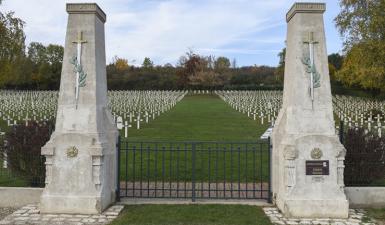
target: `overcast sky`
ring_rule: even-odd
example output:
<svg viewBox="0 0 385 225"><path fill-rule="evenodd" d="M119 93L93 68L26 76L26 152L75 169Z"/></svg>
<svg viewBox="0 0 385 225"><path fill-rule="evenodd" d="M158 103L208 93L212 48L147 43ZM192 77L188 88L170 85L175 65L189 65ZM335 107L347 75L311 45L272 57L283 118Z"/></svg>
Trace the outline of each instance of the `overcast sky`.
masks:
<svg viewBox="0 0 385 225"><path fill-rule="evenodd" d="M116 55L128 59L131 64L141 64L144 57L150 57L155 64L176 63L180 56L190 49L197 53L205 55L225 56L231 59L236 58L238 66L249 65L269 65L274 66L278 64L277 54L284 46L286 30L285 14L294 1L290 0L102 0L96 1L107 15L107 21L105 26L106 40L107 63ZM67 16L64 4L68 1L58 0L5 0L0 7L1 11L14 11L16 16L26 21L25 31L28 43L35 41L45 44L51 43L64 45ZM324 17L325 22L328 54L341 51L342 41L335 27L333 20L339 11L338 0L326 0L327 8ZM68 2L86 2L86 0L74 0Z"/></svg>

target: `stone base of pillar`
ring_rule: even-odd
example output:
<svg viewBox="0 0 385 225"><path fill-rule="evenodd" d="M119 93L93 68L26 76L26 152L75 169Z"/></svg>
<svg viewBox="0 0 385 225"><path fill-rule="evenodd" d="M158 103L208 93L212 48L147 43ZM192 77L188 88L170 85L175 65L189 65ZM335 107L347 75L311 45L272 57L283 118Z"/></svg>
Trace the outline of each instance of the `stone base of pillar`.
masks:
<svg viewBox="0 0 385 225"><path fill-rule="evenodd" d="M347 200L325 199L318 200L312 199L286 199L284 202L283 213L286 217L291 218L348 218L348 214L349 210L348 211L349 204Z"/></svg>
<svg viewBox="0 0 385 225"><path fill-rule="evenodd" d="M59 196L45 195L43 193L39 207L41 213L62 213L75 214L81 212L81 214L97 214L102 213L104 209L105 209L110 205L104 205L101 196Z"/></svg>
<svg viewBox="0 0 385 225"><path fill-rule="evenodd" d="M54 133L51 137L51 140L41 149L46 158L46 185L41 197L40 205L42 213L69 213L92 214L99 214L111 204L115 202L117 179L116 175L117 167L116 148L115 150L117 136L116 132L108 131L109 132L90 135L77 133L69 134ZM108 143L106 139L110 140Z"/></svg>
<svg viewBox="0 0 385 225"><path fill-rule="evenodd" d="M277 206L287 218L348 218L349 204L343 190L343 165L341 165L345 152L343 147L339 142L337 136L317 135L309 135L295 138L287 134L283 139L293 141L289 144L275 144L276 148L273 148L274 155L278 155L275 166L280 166L280 175L276 181L276 188L274 192L276 197L275 202ZM329 168L326 174L307 174L307 162L317 162L319 161L328 163ZM320 157L313 160L312 155L314 149L319 150L323 154L314 157Z"/></svg>

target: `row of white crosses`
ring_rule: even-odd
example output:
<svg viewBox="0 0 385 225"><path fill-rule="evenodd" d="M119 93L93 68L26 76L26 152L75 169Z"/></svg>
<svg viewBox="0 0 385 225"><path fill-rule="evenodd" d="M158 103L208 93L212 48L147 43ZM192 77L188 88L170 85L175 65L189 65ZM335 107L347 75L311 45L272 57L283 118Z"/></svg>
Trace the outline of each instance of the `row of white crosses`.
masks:
<svg viewBox="0 0 385 225"><path fill-rule="evenodd" d="M187 94L187 91L108 91L109 100L109 104L117 123L119 129L125 128L125 135L127 138L127 129L131 124L135 122L135 127L139 130L143 121L147 123L163 113L169 110ZM29 121L45 122L51 120L55 120L56 116L58 95L58 91L20 91L0 90L0 135L4 135L4 130L8 127L15 125L22 124L28 125Z"/></svg>
<svg viewBox="0 0 385 225"><path fill-rule="evenodd" d="M136 128L140 130L140 124L143 120L147 123L151 120L175 106L187 93L186 91L109 91L109 104L117 123L117 128L121 131L124 127L124 135L127 139L128 133L128 129L135 120ZM45 122L49 120L54 120L56 116L58 95L58 91L16 91L0 90L0 144L5 145L4 139L6 127L21 124L27 125L32 120L38 122ZM1 163L3 168L8 168L7 155L5 151L1 157L2 161Z"/></svg>
<svg viewBox="0 0 385 225"><path fill-rule="evenodd" d="M233 108L238 111L245 114L254 120L260 120L261 124L269 123L273 126L282 104L282 91L216 91L216 94Z"/></svg>
<svg viewBox="0 0 385 225"><path fill-rule="evenodd" d="M109 94L109 105L117 124L118 129L120 130L124 129L124 137L128 137L128 128L132 127L136 127L136 129L140 129L143 122L148 123L153 120L161 114L173 108L188 92L186 91L111 91Z"/></svg>
<svg viewBox="0 0 385 225"><path fill-rule="evenodd" d="M364 128L366 132L371 132L376 134L380 137L384 135L385 127L385 101L380 101L348 96L337 95L333 97L333 106L334 113L338 119L338 120L343 121L344 125L350 127L359 127Z"/></svg>
<svg viewBox="0 0 385 225"><path fill-rule="evenodd" d="M142 122L147 123L154 119L162 113L170 109L187 94L187 91L109 91L110 106L116 119L117 125L120 129L125 129L125 136L127 136L127 128L132 126L139 130ZM28 124L30 120L41 122L55 119L56 116L58 91L16 91L0 90L0 135L4 133L5 127L20 124ZM338 95L333 97L334 112L337 120L343 121L346 126L351 127L362 127L369 131L377 134L383 137L385 130L385 102L349 96L340 96ZM215 91L219 96L232 107L237 110L248 115L252 119L259 120L261 124L269 123L273 125L282 103L282 91ZM210 91L204 90L194 90L191 94L206 94Z"/></svg>
<svg viewBox="0 0 385 225"><path fill-rule="evenodd" d="M2 157L2 168L6 169L7 167L8 169L7 156L6 151L5 153L4 151L2 156L0 156L1 159ZM2 132L0 127L0 145L3 145L0 147L3 147L4 146L6 142L4 141L5 133L6 132Z"/></svg>
<svg viewBox="0 0 385 225"><path fill-rule="evenodd" d="M20 124L24 124L28 125L31 120L38 122L45 122L52 119L56 116L57 100L58 92L54 91L14 91L0 90L0 145L6 145L4 138L6 127ZM7 160L7 155L4 151L2 157L2 165L3 169L8 167Z"/></svg>
<svg viewBox="0 0 385 225"><path fill-rule="evenodd" d="M209 94L212 92L208 90L190 90L189 93L194 95L198 95L203 94L201 95L205 94Z"/></svg>
<svg viewBox="0 0 385 225"><path fill-rule="evenodd" d="M350 128L355 127L359 127L364 128L366 132L371 132L378 135L380 137L384 135L385 129L385 101L372 100L358 97L336 95L333 98L333 108L336 121L336 128L339 129L339 125L338 121L343 121L344 125ZM232 107L239 112L247 114L247 116L254 119L254 120L259 119L261 124L263 124L267 121L273 125L276 118L281 107L282 101L282 91L215 91L219 96Z"/></svg>
<svg viewBox="0 0 385 225"><path fill-rule="evenodd" d="M52 119L56 116L57 104L57 100L58 92L54 91L12 91L0 90L0 120L8 126L10 126L24 123L24 124L28 125L28 122L32 120L39 122L44 122Z"/></svg>

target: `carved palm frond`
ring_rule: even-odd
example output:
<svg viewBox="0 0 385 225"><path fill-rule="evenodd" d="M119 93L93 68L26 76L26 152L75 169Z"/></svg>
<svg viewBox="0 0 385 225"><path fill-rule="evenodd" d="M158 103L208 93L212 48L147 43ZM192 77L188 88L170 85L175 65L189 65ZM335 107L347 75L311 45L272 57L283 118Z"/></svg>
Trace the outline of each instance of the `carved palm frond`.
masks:
<svg viewBox="0 0 385 225"><path fill-rule="evenodd" d="M315 88L319 88L320 86L320 75L318 71L316 69L315 65L311 63L310 58L306 56L303 56L303 58L301 60L305 67L306 72L310 74L313 73L313 87Z"/></svg>
<svg viewBox="0 0 385 225"><path fill-rule="evenodd" d="M79 74L79 87L83 87L86 86L86 80L87 74L82 70Z"/></svg>
<svg viewBox="0 0 385 225"><path fill-rule="evenodd" d="M70 59L70 61L71 64L74 65L73 71L76 73L79 73L79 77L78 84L79 87L83 87L86 86L86 79L87 75L84 71L82 65L78 64L76 55Z"/></svg>

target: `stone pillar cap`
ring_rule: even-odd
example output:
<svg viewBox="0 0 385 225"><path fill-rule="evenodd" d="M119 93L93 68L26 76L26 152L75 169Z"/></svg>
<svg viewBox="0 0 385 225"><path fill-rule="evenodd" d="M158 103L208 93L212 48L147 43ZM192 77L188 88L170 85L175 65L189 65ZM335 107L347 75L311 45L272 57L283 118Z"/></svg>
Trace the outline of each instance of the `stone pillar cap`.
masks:
<svg viewBox="0 0 385 225"><path fill-rule="evenodd" d="M293 5L286 15L286 21L289 22L293 16L297 13L321 13L325 12L326 8L326 4L325 3L307 2L297 2L293 4Z"/></svg>
<svg viewBox="0 0 385 225"><path fill-rule="evenodd" d="M66 6L66 11L70 14L96 14L96 15L103 23L106 22L106 15L100 7L95 3L67 3Z"/></svg>

